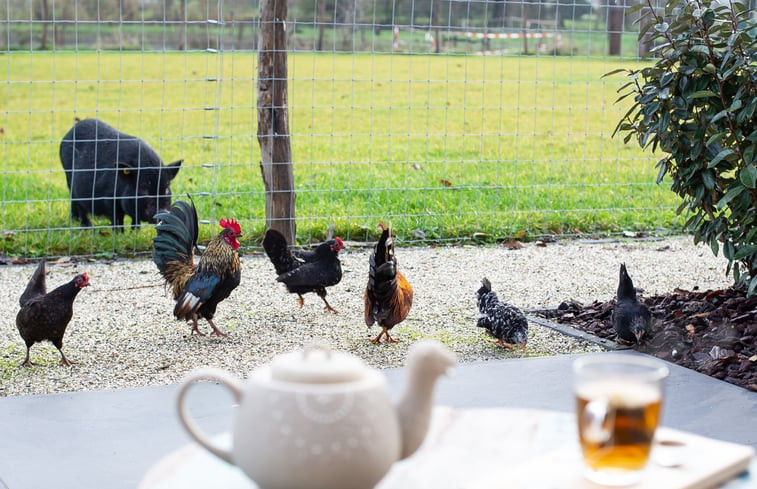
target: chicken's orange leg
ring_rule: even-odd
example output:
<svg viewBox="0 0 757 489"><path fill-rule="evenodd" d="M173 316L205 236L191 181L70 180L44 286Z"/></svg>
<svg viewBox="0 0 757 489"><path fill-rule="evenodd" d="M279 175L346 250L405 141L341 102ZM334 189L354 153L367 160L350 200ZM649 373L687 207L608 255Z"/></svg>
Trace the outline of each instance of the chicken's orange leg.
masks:
<svg viewBox="0 0 757 489"><path fill-rule="evenodd" d="M387 341L394 343L396 343L400 341L390 336L388 329L389 328L384 328L384 331Z"/></svg>
<svg viewBox="0 0 757 489"><path fill-rule="evenodd" d="M298 294L298 305L300 309L302 309L304 305L304 300L302 296L303 295Z"/></svg>
<svg viewBox="0 0 757 489"><path fill-rule="evenodd" d="M496 344L501 347L503 348L510 349L510 350L514 349L514 345L507 343L500 339L497 339L495 343Z"/></svg>
<svg viewBox="0 0 757 489"><path fill-rule="evenodd" d="M203 334L198 328L198 320L196 315L193 315L192 320L192 329L190 334L194 334L195 333L199 335L200 336L204 336L204 332Z"/></svg>
<svg viewBox="0 0 757 489"><path fill-rule="evenodd" d="M60 364L64 366L69 366L69 367L73 365L73 362L72 362L66 357L61 349L59 349L59 351L61 355Z"/></svg>
<svg viewBox="0 0 757 489"><path fill-rule="evenodd" d="M334 314L339 314L339 311L338 311L332 307L330 305L327 301L325 297L326 296L321 296L321 297L325 304L325 306L324 310L325 310Z"/></svg>
<svg viewBox="0 0 757 489"><path fill-rule="evenodd" d="M385 331L383 328L375 338L368 340L371 342L375 344L379 344L380 342L381 337L384 335Z"/></svg>
<svg viewBox="0 0 757 489"><path fill-rule="evenodd" d="M62 343L62 339L57 339L53 341L52 340L53 345L57 348L61 356L60 364L64 366L69 366L69 367L73 365L73 364L74 363L67 359L62 350L63 345Z"/></svg>
<svg viewBox="0 0 757 489"><path fill-rule="evenodd" d="M222 332L215 324L211 319L206 319L213 329L213 334L214 334L221 337L228 337L228 335Z"/></svg>
<svg viewBox="0 0 757 489"><path fill-rule="evenodd" d="M31 347L27 346L26 356L25 359L20 366L31 367L37 364L31 362L30 357L30 348Z"/></svg>

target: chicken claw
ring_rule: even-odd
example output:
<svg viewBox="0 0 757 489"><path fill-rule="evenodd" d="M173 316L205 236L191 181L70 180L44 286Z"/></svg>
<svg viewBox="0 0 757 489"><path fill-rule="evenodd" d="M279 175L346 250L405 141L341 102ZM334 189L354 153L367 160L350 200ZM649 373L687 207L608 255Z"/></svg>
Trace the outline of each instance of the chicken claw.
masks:
<svg viewBox="0 0 757 489"><path fill-rule="evenodd" d="M220 337L228 337L228 335L220 330L215 324L212 320L207 319L208 323L210 324L213 329L213 334Z"/></svg>

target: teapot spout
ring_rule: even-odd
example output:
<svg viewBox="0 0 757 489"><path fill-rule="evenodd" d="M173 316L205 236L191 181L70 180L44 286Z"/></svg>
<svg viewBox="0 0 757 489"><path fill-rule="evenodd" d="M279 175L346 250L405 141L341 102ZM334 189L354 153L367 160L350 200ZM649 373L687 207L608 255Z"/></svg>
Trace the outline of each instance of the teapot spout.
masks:
<svg viewBox="0 0 757 489"><path fill-rule="evenodd" d="M402 451L400 459L406 458L414 453L424 440L429 428L433 403L434 388L438 377L446 373L456 362L456 356L437 341L425 340L414 343L409 349L406 366L407 372L407 381L397 406L397 410L402 438Z"/></svg>

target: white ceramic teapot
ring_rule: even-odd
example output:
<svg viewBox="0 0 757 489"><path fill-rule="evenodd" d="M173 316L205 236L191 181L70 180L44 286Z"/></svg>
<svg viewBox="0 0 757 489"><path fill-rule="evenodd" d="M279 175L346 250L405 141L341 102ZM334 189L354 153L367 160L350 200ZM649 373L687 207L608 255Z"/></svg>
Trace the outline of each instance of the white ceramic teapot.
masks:
<svg viewBox="0 0 757 489"><path fill-rule="evenodd" d="M394 462L410 456L421 444L429 427L435 380L455 363L455 356L437 342L421 341L412 345L407 358L407 383L396 407L391 401L384 374L367 366L359 357L317 345L275 357L270 364L253 370L245 382L222 370L206 368L191 373L182 383L178 397L178 415L189 434L202 446L228 463L238 466L262 489L372 489L384 476ZM215 380L226 386L239 404L233 420L231 451L220 447L200 431L186 409L185 398L189 388L198 380Z"/></svg>

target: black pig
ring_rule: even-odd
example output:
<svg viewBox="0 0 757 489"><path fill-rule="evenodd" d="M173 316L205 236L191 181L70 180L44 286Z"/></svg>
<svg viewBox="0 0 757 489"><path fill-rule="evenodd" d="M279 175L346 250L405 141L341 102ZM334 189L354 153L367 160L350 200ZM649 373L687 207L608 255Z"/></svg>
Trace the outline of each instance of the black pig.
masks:
<svg viewBox="0 0 757 489"><path fill-rule="evenodd" d="M62 139L60 147L60 158L65 171L71 199L71 215L80 221L84 227L91 227L90 214L108 217L114 227L122 227L125 214L132 218L132 227L139 227L141 221L155 222L153 216L161 211L166 211L171 205L170 183L181 167L183 159L164 166L160 157L146 142L137 137L126 134L98 119L85 119L76 123Z"/></svg>

